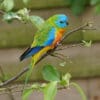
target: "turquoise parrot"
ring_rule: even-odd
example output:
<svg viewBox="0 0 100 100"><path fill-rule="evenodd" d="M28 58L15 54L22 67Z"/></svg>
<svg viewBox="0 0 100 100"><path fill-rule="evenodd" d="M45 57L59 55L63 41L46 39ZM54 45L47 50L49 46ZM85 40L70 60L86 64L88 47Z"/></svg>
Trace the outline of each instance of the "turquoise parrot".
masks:
<svg viewBox="0 0 100 100"><path fill-rule="evenodd" d="M62 14L58 14L56 15L55 15L51 17L48 19L43 23L42 24L38 31L35 33L34 40L32 44L20 57L20 61L24 60L24 59L32 56L32 62L35 64L42 55L51 49L52 49L58 44L62 37L65 32L68 25L68 17L66 15Z"/></svg>
<svg viewBox="0 0 100 100"><path fill-rule="evenodd" d="M32 44L20 57L20 61L21 61L29 57L33 57L32 58L30 66L29 72L26 78L26 84L32 72L32 70L36 63L40 58L40 57L48 51L54 49L57 44L59 44L60 40L62 39L63 35L65 32L68 25L68 17L66 15L62 14L58 14L56 15L55 15L51 17L45 21L43 20L39 17L34 17L38 19L33 20L35 23L35 21L37 22L36 26L40 25L39 26L41 27L39 27L37 32L35 33L34 40ZM37 21L39 20L40 22ZM40 23L41 22L43 23Z"/></svg>

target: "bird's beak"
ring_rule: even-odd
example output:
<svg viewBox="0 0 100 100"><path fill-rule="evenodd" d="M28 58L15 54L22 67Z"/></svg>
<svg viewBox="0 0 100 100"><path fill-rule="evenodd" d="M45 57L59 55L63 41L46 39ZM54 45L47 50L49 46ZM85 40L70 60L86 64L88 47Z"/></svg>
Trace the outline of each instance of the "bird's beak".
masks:
<svg viewBox="0 0 100 100"><path fill-rule="evenodd" d="M66 22L67 25L70 25L68 24L70 23Z"/></svg>

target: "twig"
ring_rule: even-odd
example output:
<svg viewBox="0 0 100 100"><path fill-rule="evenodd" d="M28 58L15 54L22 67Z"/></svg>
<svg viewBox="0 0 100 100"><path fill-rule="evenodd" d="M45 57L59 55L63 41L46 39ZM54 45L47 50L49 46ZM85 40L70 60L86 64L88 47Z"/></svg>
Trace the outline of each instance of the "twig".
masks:
<svg viewBox="0 0 100 100"><path fill-rule="evenodd" d="M57 55L52 53L53 54L49 54L52 56L60 59L60 60L64 60L64 61L66 60Z"/></svg>
<svg viewBox="0 0 100 100"><path fill-rule="evenodd" d="M60 51L63 50L74 47L82 47L83 45L83 43L79 43L79 44L70 45L66 47L56 49L56 51Z"/></svg>
<svg viewBox="0 0 100 100"><path fill-rule="evenodd" d="M87 23L79 27L74 29L75 30L70 31L64 36L60 42L61 43L70 35L77 31L78 31L82 29L87 26L89 26L90 23Z"/></svg>
<svg viewBox="0 0 100 100"><path fill-rule="evenodd" d="M0 84L0 87L3 87L11 83L16 80L29 70L29 67L25 67L20 73L8 80L3 83ZM75 32L80 30L87 26L89 26L89 23L87 23L79 27L74 29L74 30L67 32L67 33L62 39L59 43L62 43L67 37ZM58 45L52 50L51 50L45 54L40 58L36 64L38 63L46 57L55 51L56 51L56 50L59 45Z"/></svg>
<svg viewBox="0 0 100 100"><path fill-rule="evenodd" d="M6 86L7 85L15 80L16 80L25 73L29 70L29 67L25 67L22 71L15 76L8 80L3 83L0 84L0 87Z"/></svg>

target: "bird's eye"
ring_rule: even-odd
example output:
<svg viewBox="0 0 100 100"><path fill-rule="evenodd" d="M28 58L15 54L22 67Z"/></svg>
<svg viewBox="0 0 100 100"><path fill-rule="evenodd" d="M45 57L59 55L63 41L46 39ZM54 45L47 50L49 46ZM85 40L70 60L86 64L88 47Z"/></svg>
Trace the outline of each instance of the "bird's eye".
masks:
<svg viewBox="0 0 100 100"><path fill-rule="evenodd" d="M60 21L60 23L65 23L62 21Z"/></svg>

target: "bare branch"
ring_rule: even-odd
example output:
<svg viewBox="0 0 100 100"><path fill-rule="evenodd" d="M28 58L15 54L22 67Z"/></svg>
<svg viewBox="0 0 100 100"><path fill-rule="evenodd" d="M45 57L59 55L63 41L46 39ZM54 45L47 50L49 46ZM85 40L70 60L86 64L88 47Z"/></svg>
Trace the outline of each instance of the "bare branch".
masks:
<svg viewBox="0 0 100 100"><path fill-rule="evenodd" d="M89 26L90 23L87 23L77 28L73 29L73 30L68 32L62 39L60 42L61 44L68 36L69 38L69 35L73 34L75 32L83 29L84 27Z"/></svg>
<svg viewBox="0 0 100 100"><path fill-rule="evenodd" d="M12 82L16 80L25 73L29 70L29 67L25 67L24 69L15 76L8 80L3 83L0 84L0 88L1 87L5 86Z"/></svg>

